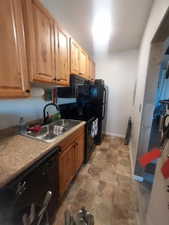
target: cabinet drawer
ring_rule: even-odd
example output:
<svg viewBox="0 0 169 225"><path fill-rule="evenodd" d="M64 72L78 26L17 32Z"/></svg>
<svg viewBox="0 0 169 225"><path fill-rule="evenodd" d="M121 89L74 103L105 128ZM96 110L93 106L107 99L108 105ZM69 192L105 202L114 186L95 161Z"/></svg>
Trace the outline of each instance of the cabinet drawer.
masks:
<svg viewBox="0 0 169 225"><path fill-rule="evenodd" d="M64 140L59 143L59 147L60 147L62 152L66 150L65 149L75 141L78 136L84 134L85 130L85 126L83 126L81 127L74 132L70 135L64 139Z"/></svg>

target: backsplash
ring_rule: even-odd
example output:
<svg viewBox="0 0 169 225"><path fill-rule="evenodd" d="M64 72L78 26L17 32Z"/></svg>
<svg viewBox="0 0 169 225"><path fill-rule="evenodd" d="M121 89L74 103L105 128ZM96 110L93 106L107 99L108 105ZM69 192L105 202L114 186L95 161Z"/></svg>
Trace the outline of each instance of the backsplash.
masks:
<svg viewBox="0 0 169 225"><path fill-rule="evenodd" d="M25 121L29 121L38 119L42 118L43 114L43 106L50 102L44 100L43 97L34 97L26 99L4 100L0 100L0 129L2 129L17 125L19 123L19 119L21 116L24 117ZM74 102L77 100L75 99L65 99L59 98L58 100L58 104L64 104Z"/></svg>

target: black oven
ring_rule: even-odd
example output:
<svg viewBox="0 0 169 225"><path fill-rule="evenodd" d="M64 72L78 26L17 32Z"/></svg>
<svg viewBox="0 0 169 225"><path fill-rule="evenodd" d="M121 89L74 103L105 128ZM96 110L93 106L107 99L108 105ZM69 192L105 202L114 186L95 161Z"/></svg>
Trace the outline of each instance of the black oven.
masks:
<svg viewBox="0 0 169 225"><path fill-rule="evenodd" d="M0 189L0 224L7 225L26 225L30 223L32 225L50 225L53 223L57 207L58 207L58 186L57 165L58 149L56 148L52 150L45 156L11 182L2 189Z"/></svg>
<svg viewBox="0 0 169 225"><path fill-rule="evenodd" d="M98 119L94 117L86 121L86 130L85 134L86 132L85 139L85 163L87 163L89 161L90 157L93 152L95 148L95 138L98 132Z"/></svg>

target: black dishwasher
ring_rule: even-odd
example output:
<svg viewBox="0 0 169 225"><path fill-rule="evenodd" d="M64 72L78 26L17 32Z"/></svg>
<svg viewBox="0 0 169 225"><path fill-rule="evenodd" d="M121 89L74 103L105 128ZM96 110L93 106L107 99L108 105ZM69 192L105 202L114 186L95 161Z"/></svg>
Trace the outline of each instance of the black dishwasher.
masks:
<svg viewBox="0 0 169 225"><path fill-rule="evenodd" d="M0 189L0 224L7 225L32 225L36 224L43 225L41 224L50 225L53 223L57 207L58 207L58 176L57 172L58 170L57 166L58 156L58 148L53 148L50 152L21 174L2 189Z"/></svg>

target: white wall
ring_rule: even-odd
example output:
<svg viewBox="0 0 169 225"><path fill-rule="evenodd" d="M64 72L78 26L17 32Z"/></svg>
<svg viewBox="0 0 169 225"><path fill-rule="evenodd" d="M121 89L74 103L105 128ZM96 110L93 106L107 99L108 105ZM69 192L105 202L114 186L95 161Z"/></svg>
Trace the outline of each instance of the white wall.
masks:
<svg viewBox="0 0 169 225"><path fill-rule="evenodd" d="M50 102L46 101L45 101L43 97L30 97L32 98L24 99L14 99L4 100L0 100L0 129L2 129L17 125L18 125L20 117L24 117L25 121L30 121L38 119L41 119L43 116L43 107L48 103ZM67 104L65 103L75 102L75 99L70 99L72 98L68 99L60 99L58 100L58 104ZM50 108L51 112L53 112L53 108L52 111Z"/></svg>
<svg viewBox="0 0 169 225"><path fill-rule="evenodd" d="M133 50L129 50L124 52L117 53L113 55L105 56L96 58L96 78L100 78L105 80L105 84L107 85L109 94L108 95L107 121L106 122L106 133L112 135L121 136L125 135L128 119L131 114L132 108L133 93L136 76L137 70L138 52L137 48Z"/></svg>
<svg viewBox="0 0 169 225"><path fill-rule="evenodd" d="M42 112L44 105L48 102L45 102L42 98L38 97L38 98L21 99L13 100L0 100L0 129L3 129L8 127L17 125L19 123L19 119L20 117L24 117L26 121L40 119L38 118L42 118Z"/></svg>

